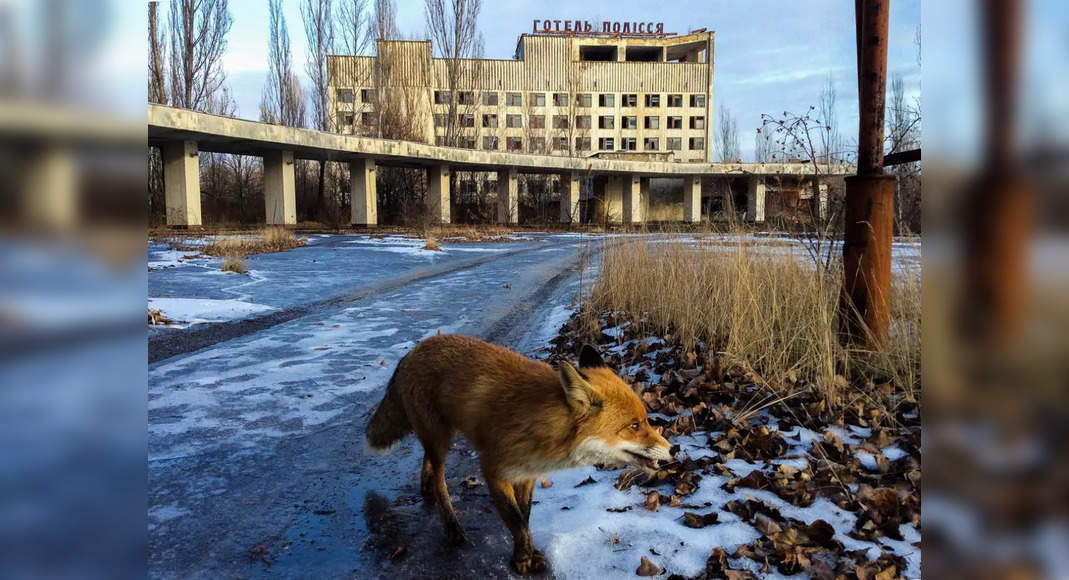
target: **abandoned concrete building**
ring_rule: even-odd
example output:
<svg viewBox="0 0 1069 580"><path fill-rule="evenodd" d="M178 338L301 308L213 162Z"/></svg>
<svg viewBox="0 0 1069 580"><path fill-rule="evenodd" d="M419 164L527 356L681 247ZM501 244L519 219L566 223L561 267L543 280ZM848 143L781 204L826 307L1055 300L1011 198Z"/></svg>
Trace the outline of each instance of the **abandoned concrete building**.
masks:
<svg viewBox="0 0 1069 580"><path fill-rule="evenodd" d="M713 32L703 30L679 36L636 37L538 33L520 35L513 60L433 58L430 41L378 41L376 56L332 56L329 63L329 106L337 132L393 138L386 115L403 117L413 129L408 137L428 143L480 150L536 153L581 157L617 152L681 162L712 162Z"/></svg>

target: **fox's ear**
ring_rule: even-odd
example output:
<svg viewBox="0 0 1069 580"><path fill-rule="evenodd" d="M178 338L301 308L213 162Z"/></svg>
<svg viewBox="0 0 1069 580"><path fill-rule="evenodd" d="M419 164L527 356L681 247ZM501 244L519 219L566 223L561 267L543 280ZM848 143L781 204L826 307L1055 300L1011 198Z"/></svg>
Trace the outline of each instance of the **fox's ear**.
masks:
<svg viewBox="0 0 1069 580"><path fill-rule="evenodd" d="M577 413L586 414L601 408L602 402L586 379L569 363L561 360L559 368L561 384L570 407Z"/></svg>
<svg viewBox="0 0 1069 580"><path fill-rule="evenodd" d="M604 362L596 348L588 344L584 344L581 350L579 361L580 368L586 368L607 367L606 363Z"/></svg>

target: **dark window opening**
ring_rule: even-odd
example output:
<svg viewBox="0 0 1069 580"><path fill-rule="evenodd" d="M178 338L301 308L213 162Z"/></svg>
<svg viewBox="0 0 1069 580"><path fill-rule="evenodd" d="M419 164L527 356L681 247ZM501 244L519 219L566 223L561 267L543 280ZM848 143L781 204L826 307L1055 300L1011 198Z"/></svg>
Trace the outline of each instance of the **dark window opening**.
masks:
<svg viewBox="0 0 1069 580"><path fill-rule="evenodd" d="M617 61L617 47L613 46L580 46L580 60L585 61Z"/></svg>
<svg viewBox="0 0 1069 580"><path fill-rule="evenodd" d="M659 62L663 60L663 47L628 46L626 49L625 55L626 61L639 62Z"/></svg>

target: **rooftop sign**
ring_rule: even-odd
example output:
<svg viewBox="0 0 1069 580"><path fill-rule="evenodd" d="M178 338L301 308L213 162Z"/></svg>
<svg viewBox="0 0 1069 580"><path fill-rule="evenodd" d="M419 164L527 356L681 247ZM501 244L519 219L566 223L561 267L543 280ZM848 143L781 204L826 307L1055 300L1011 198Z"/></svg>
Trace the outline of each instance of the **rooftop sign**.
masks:
<svg viewBox="0 0 1069 580"><path fill-rule="evenodd" d="M535 19L533 23L533 32L537 34L568 34L609 35L643 37L660 37L673 35L675 33L665 33L663 22L633 22L603 21L599 24L584 20L541 20Z"/></svg>

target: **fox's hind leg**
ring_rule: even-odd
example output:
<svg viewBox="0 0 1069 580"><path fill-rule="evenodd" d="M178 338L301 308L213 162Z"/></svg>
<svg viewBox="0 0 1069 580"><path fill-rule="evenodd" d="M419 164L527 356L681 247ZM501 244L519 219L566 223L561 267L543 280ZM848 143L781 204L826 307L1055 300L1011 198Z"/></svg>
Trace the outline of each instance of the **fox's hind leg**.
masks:
<svg viewBox="0 0 1069 580"><path fill-rule="evenodd" d="M421 493L435 503L447 540L454 545L467 544L467 538L457 518L449 496L445 475L445 460L452 438L453 433L447 428L440 429L435 433L430 432L423 424L415 428L425 451L421 474Z"/></svg>

